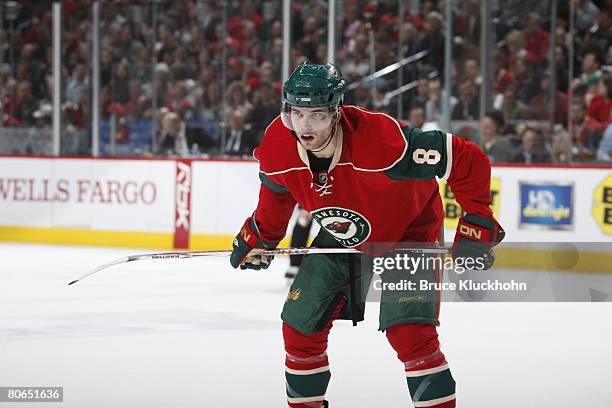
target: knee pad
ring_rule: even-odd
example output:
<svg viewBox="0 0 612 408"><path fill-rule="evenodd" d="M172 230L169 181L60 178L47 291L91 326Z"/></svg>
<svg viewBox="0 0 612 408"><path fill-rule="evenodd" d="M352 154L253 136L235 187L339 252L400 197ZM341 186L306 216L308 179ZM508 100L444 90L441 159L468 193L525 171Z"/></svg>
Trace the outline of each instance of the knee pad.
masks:
<svg viewBox="0 0 612 408"><path fill-rule="evenodd" d="M313 363L327 363L327 356L326 352L327 346L328 331L319 332L315 332L309 335L303 334L284 322L282 326L285 348L287 355L287 359L308 364L309 365Z"/></svg>
<svg viewBox="0 0 612 408"><path fill-rule="evenodd" d="M435 325L417 324L401 324L387 328L386 333L388 341L397 353L398 358L406 365L406 369L410 369L414 367L425 368L439 365L445 358L440 350L437 331Z"/></svg>

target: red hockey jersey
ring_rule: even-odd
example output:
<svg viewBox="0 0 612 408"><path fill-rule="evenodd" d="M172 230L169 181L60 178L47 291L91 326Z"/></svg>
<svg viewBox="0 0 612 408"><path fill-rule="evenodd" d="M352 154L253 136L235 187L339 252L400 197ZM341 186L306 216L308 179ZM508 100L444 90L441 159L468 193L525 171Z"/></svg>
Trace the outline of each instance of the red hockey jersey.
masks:
<svg viewBox="0 0 612 408"><path fill-rule="evenodd" d="M459 203L467 213L490 217L490 162L479 147L458 137L439 131L424 132L407 126L388 115L353 106L345 106L340 110L342 131L328 173L312 173L307 153L278 117L267 128L261 144L253 152L260 165L261 186L258 205L254 217L262 237L273 242L283 237L296 203L311 213L314 220L343 246L359 248L364 242L434 242L439 236L444 215L436 177L447 180Z"/></svg>

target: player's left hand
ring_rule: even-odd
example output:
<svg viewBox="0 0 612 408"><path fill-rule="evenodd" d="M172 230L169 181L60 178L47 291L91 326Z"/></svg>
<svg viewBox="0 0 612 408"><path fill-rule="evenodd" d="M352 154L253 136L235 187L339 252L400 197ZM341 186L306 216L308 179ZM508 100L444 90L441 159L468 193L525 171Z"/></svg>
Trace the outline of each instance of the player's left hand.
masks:
<svg viewBox="0 0 612 408"><path fill-rule="evenodd" d="M453 258L470 258L474 259L474 269L486 270L491 268L494 262L495 258L493 247L500 243L505 237L505 232L498 222L492 217L489 218L471 214L467 214L459 220L452 250Z"/></svg>

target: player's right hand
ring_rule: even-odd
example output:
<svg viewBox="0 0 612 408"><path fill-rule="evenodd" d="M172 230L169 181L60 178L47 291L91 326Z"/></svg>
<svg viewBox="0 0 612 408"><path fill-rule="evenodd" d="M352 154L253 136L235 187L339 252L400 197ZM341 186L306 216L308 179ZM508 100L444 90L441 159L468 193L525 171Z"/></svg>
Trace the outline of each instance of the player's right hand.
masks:
<svg viewBox="0 0 612 408"><path fill-rule="evenodd" d="M267 269L273 258L273 256L259 254L266 249L274 249L278 245L278 241L267 241L261 238L260 234L255 221L253 217L249 217L245 222L239 234L234 238L233 245L233 250L230 257L230 262L233 268L248 269Z"/></svg>
<svg viewBox="0 0 612 408"><path fill-rule="evenodd" d="M480 265L473 269L486 270L491 268L495 260L495 254L493 248L501 242L505 236L505 232L499 223L492 217L484 217L472 214L467 214L461 217L458 224L452 251L453 258L466 258L481 261L474 264Z"/></svg>

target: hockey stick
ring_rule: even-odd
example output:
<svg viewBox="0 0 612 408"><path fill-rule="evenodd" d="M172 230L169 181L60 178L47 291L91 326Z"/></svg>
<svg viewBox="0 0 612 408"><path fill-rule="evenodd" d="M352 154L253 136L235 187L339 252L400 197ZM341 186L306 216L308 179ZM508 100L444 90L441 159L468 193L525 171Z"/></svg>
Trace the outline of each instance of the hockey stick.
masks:
<svg viewBox="0 0 612 408"><path fill-rule="evenodd" d="M233 252L230 250L224 250L216 251L199 251L169 252L133 255L117 259L99 266L76 279L70 282L68 285L74 284L100 271L119 264L141 260L166 259L178 259L215 256L228 256ZM258 255L276 256L277 255L298 255L321 254L339 254L362 253L354 248L324 248L309 247L305 248L280 248L261 251ZM449 252L450 247L436 247L434 248L401 248L401 250L417 253L444 254Z"/></svg>

